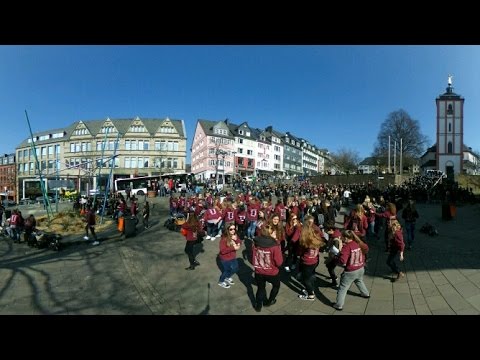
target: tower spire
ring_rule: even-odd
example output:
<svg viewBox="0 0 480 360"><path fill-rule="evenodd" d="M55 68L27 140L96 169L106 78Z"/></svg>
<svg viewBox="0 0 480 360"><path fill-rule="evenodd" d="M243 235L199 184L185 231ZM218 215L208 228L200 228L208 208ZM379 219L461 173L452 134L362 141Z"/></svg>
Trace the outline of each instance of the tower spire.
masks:
<svg viewBox="0 0 480 360"><path fill-rule="evenodd" d="M448 85L446 89L447 93L451 94L452 92L453 94L453 89L452 85L453 75L449 74L448 77L447 83Z"/></svg>

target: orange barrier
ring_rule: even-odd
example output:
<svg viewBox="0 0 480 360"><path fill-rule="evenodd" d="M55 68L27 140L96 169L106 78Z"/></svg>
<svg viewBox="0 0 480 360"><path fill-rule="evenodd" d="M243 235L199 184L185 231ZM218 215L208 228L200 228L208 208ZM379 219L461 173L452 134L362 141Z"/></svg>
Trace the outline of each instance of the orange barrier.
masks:
<svg viewBox="0 0 480 360"><path fill-rule="evenodd" d="M124 230L124 217L119 217L118 220L118 227L117 225L118 231L123 232Z"/></svg>
<svg viewBox="0 0 480 360"><path fill-rule="evenodd" d="M454 205L450 205L450 213L452 218L454 218L456 215L456 206Z"/></svg>

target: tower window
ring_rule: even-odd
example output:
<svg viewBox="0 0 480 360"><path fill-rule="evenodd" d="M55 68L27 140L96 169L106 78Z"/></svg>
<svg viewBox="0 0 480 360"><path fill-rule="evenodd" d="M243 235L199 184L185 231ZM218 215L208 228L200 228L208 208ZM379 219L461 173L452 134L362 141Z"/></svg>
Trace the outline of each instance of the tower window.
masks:
<svg viewBox="0 0 480 360"><path fill-rule="evenodd" d="M453 109L452 104L448 104L447 114L453 114Z"/></svg>
<svg viewBox="0 0 480 360"><path fill-rule="evenodd" d="M451 128L451 123L449 123L448 126L448 131L451 132L452 131Z"/></svg>
<svg viewBox="0 0 480 360"><path fill-rule="evenodd" d="M447 149L448 154L452 154L453 152L453 147L452 142L448 142Z"/></svg>

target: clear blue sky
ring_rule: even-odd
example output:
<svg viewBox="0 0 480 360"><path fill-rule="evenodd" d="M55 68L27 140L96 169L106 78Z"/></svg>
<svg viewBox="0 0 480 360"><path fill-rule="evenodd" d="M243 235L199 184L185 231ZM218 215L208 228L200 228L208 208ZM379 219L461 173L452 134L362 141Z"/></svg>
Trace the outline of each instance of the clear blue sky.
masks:
<svg viewBox="0 0 480 360"><path fill-rule="evenodd" d="M216 120L228 118L235 123L246 121L252 126L262 128L272 125L281 131L289 131L333 152L342 147L357 150L361 157L370 156L381 124L390 112L403 108L415 119L419 120L422 133L428 136L432 145L435 139L435 98L446 90L448 74L453 74L454 91L465 98L464 142L473 149L480 150L480 46L188 46L99 46L0 46L0 154L11 153L20 142L29 136L24 110L28 112L34 132L64 127L78 120L135 117L168 117L185 120L188 139L187 146L189 151L197 118Z"/></svg>

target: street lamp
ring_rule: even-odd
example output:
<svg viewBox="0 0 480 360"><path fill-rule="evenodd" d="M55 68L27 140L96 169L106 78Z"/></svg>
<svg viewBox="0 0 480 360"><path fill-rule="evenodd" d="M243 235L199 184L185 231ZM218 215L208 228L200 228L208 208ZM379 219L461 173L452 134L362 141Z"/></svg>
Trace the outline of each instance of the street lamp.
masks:
<svg viewBox="0 0 480 360"><path fill-rule="evenodd" d="M216 157L216 166L215 183L215 187L218 191L218 171L219 163L218 159L219 155L222 156L223 164L223 182L226 182L224 181L225 177L225 157L227 154L227 152L219 149L217 149L215 153Z"/></svg>

